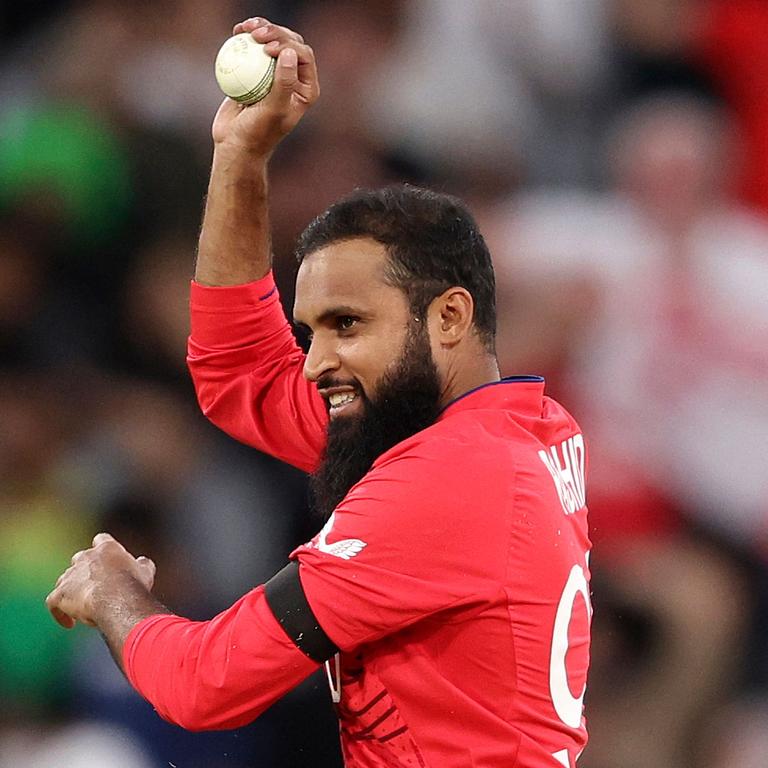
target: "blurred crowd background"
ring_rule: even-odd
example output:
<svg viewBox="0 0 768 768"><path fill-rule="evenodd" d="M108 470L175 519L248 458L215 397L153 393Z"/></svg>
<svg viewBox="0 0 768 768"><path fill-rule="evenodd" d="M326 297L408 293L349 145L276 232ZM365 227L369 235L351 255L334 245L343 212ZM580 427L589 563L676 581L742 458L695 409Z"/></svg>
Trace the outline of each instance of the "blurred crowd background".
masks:
<svg viewBox="0 0 768 768"><path fill-rule="evenodd" d="M593 662L587 703L592 739L581 768L765 768L768 751L768 40L768 4L762 0L353 0L245 2L241 0L41 0L0 5L0 768L212 768L322 768L339 765L336 728L324 678L316 675L251 726L231 733L189 734L160 721L126 684L94 631L63 632L47 615L42 600L73 554L103 529L157 562L159 599L191 618L207 618L280 568L293 546L312 536L303 475L233 442L207 423L198 411L184 363L188 288L211 154L210 122L221 98L213 76L213 57L236 21L258 13L298 29L317 52L322 99L271 162L276 272L287 307L292 304L293 242L311 218L351 189L407 179L465 197L486 235L498 270L499 358L505 374L537 373L580 420L591 443L591 508L595 604Z"/></svg>

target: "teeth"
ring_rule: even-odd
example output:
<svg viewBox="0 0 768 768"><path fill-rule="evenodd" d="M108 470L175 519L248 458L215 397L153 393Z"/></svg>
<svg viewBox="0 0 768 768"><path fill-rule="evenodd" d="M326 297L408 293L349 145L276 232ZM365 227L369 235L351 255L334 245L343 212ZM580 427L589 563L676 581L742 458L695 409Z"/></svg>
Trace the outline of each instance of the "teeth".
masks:
<svg viewBox="0 0 768 768"><path fill-rule="evenodd" d="M329 396L329 402L332 407L338 407L349 403L356 399L356 394L349 392L342 393L335 393Z"/></svg>

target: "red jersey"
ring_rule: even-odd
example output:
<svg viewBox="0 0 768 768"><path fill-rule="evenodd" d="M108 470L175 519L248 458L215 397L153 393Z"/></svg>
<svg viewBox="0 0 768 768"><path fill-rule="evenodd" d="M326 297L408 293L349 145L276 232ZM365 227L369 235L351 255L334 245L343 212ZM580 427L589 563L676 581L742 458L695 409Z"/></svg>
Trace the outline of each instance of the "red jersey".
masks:
<svg viewBox="0 0 768 768"><path fill-rule="evenodd" d="M339 651L341 741L347 767L429 766L433 768L573 766L586 742L583 701L589 655L589 547L584 499L585 446L577 424L563 408L543 394L543 381L536 377L517 377L475 389L447 405L435 424L386 451L350 491L315 539L293 551L302 590L319 628ZM328 416L316 388L301 377L302 360L269 277L245 286L209 289L193 284L189 363L203 409L213 421L235 437L307 470L317 466ZM192 622L173 616L151 617L134 628L123 653L128 677L165 717L192 728L237 726L254 717L317 667L281 627L262 586L210 622Z"/></svg>

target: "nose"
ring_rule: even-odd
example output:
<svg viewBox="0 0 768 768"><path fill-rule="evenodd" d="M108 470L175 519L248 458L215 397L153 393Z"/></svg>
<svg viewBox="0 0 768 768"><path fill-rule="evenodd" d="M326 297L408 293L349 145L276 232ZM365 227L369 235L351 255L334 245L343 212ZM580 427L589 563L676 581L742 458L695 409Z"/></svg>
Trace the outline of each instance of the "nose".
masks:
<svg viewBox="0 0 768 768"><path fill-rule="evenodd" d="M303 371L304 377L308 380L314 382L325 374L338 371L340 364L340 360L337 352L329 342L322 339L319 334L316 334L310 344L304 364Z"/></svg>

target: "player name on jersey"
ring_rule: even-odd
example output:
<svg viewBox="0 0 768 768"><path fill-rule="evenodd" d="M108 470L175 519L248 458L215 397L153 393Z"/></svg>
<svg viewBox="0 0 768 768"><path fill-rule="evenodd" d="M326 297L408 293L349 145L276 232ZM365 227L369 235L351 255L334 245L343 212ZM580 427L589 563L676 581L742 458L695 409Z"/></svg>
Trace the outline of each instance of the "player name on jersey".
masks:
<svg viewBox="0 0 768 768"><path fill-rule="evenodd" d="M541 450L537 453L552 477L565 514L572 514L585 507L585 453L584 440L582 434L578 433L556 446L550 446L549 451Z"/></svg>

